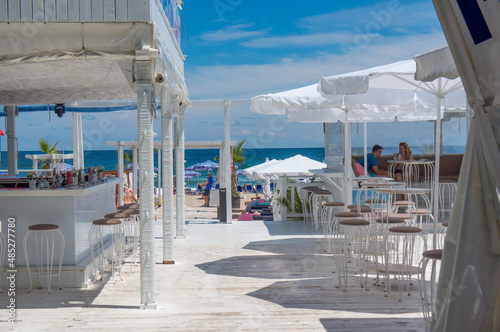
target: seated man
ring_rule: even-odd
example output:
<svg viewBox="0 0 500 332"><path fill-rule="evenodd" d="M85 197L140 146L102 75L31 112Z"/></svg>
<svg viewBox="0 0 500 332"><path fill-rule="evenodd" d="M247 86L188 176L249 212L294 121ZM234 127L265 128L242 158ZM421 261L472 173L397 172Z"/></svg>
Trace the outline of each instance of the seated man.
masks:
<svg viewBox="0 0 500 332"><path fill-rule="evenodd" d="M367 168L369 175L373 177L377 176L382 177L387 177L389 173L385 170L380 169L377 165L377 159L375 159L381 156L383 148L383 147L379 146L381 145L375 144L372 149L372 153L367 154ZM360 164L364 167L364 157L360 160Z"/></svg>

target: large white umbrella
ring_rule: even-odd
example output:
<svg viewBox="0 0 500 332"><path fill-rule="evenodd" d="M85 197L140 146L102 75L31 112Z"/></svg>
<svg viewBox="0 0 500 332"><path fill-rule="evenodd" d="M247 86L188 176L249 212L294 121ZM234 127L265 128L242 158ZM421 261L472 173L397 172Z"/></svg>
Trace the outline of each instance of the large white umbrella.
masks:
<svg viewBox="0 0 500 332"><path fill-rule="evenodd" d="M264 163L256 165L253 166L242 170L242 173L248 178L252 180L260 179L264 179L258 176L259 169L260 170L264 169L280 161L276 159L268 160L266 157L266 161Z"/></svg>
<svg viewBox="0 0 500 332"><path fill-rule="evenodd" d="M498 80L500 69L498 60L500 56L500 24L498 20L500 13L498 2L486 1L467 1L433 0L435 7L458 69L463 80L469 102L474 111L474 116L470 128L458 185L458 192L450 220L444 247L436 301L436 314L431 324L431 331L500 331L500 176L498 172L500 163L500 87ZM438 71L436 76L441 76Z"/></svg>
<svg viewBox="0 0 500 332"><path fill-rule="evenodd" d="M326 164L317 161L301 155L298 155L279 161L266 167L253 172L259 177L262 178L277 179L281 176L296 177L309 177L313 175L309 170L314 169L318 169L325 168Z"/></svg>

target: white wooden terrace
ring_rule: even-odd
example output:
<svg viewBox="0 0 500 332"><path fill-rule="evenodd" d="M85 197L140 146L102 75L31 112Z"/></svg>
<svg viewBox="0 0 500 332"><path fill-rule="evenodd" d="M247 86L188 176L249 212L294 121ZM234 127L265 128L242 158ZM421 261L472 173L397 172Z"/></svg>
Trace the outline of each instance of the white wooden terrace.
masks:
<svg viewBox="0 0 500 332"><path fill-rule="evenodd" d="M347 293L335 287L338 277L333 273L334 259L325 254L322 246L323 236L301 221L271 222L256 221L234 222L231 226L218 223L213 208L187 208L186 214L188 241L175 241L176 265L162 265L161 238L156 238L157 310L138 310L139 282L140 272L131 273L128 267L124 267L124 280L115 284L104 281L86 289L74 289L54 290L53 295L37 288L27 295L21 288L17 292L16 299L18 307L16 325L5 323L5 309L1 310L0 326L1 330L49 330L56 331L64 329L118 331L138 328L152 331L424 331L425 327L416 282L411 297L404 296L401 303L395 290L387 299L379 287L373 285L368 292L358 286L355 277L351 277ZM0 296L0 305L4 308L8 296ZM157 234L161 234L161 220L156 221Z"/></svg>

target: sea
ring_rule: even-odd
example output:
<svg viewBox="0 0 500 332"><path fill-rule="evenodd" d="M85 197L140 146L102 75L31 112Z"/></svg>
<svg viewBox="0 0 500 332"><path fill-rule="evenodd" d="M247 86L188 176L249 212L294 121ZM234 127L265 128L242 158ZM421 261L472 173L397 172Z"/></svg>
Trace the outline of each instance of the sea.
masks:
<svg viewBox="0 0 500 332"><path fill-rule="evenodd" d="M299 154L312 159L322 162L325 156L325 148L276 148L254 149L249 148L244 150L245 162L238 167L242 169L256 165L265 162L266 158L282 160ZM118 161L117 150L90 150L84 152L85 167L95 167L101 165L106 170L117 170ZM209 160L212 161L216 160L219 155L219 149L187 149L185 152L186 167ZM41 151L18 151L18 169L32 169L32 160L24 156L31 154L41 154ZM199 176L185 179L187 186L196 187L196 182L205 182L208 171L201 171ZM464 153L465 146L443 146L443 153L447 154L460 153ZM0 169L7 170L7 152L1 151L1 164ZM414 154L432 153L432 151L427 151L428 147L411 147ZM384 147L384 154L391 154L398 151L398 146L392 147ZM352 147L353 154L363 154L363 147ZM241 184L252 182L241 175L238 179ZM65 160L65 163L72 165L72 160ZM155 152L155 165L157 165L157 155ZM25 173L20 173L20 176L25 176ZM72 153L72 151L65 151L65 153ZM216 171L214 171L214 176L216 176Z"/></svg>

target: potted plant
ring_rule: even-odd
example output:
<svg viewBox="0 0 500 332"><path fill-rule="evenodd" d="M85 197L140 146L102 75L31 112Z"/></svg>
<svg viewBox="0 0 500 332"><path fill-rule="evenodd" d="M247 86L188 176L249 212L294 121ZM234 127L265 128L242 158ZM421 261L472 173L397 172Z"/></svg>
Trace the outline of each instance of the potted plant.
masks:
<svg viewBox="0 0 500 332"><path fill-rule="evenodd" d="M27 177L29 181L29 189L32 190L36 188L36 184L38 177L36 173L34 172L28 172L27 175Z"/></svg>
<svg viewBox="0 0 500 332"><path fill-rule="evenodd" d="M241 200L241 196L239 192L235 192L237 193L232 194L232 199L231 201L233 210L234 209L239 209L241 205L240 206Z"/></svg>
<svg viewBox="0 0 500 332"><path fill-rule="evenodd" d="M104 178L103 177L103 173L104 167L101 165L100 165L96 167L97 177L100 179Z"/></svg>

